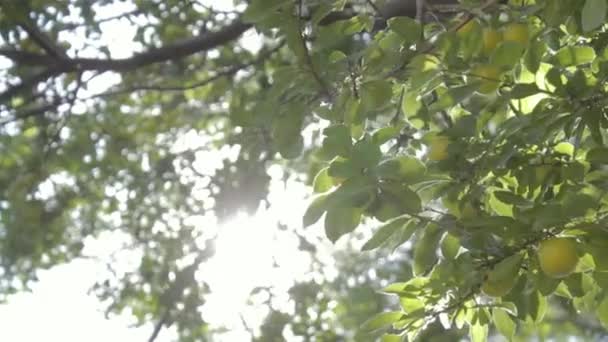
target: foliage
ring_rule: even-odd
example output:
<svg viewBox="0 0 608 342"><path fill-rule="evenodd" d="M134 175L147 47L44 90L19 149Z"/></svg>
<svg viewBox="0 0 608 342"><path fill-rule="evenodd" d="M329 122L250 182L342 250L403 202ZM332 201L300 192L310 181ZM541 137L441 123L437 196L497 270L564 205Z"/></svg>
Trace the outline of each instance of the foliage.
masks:
<svg viewBox="0 0 608 342"><path fill-rule="evenodd" d="M389 12L391 1L256 0L237 2L235 12L223 13L196 1L136 1L116 18L100 18L95 12L118 1L35 1L0 5L0 56L7 58L0 102L0 207L0 258L3 268L0 291L8 295L35 278L36 271L80 256L86 238L111 230L125 233L142 256L138 270L97 285L99 296L112 300L111 310L130 308L142 323L151 319L161 326L176 323L181 341L208 339L208 330L197 311L204 301L207 286L195 277L196 267L212 255L205 229L193 223L192 217L227 217L242 208L253 213L266 197L270 179L266 169L272 164L280 165L286 176L304 174L316 194L303 216L303 226L322 225L330 242L351 238L370 224L378 225L360 253L378 249L389 252L411 245L411 274L380 290L399 301L400 307L369 318L363 327L374 333L385 332L384 341L425 339L437 326L469 333L471 341L482 341L495 331L512 340L548 325L556 307L570 313L596 317L602 325L608 324L606 228L608 217L606 80L608 76L608 36L605 29L607 0L465 1L430 8L433 13ZM537 248L542 241L564 236L575 240L579 261L573 273L556 278L545 275L538 263ZM135 29L133 57L116 58L107 47L98 48L104 23L127 19ZM324 284L305 283L293 288L291 296L309 300ZM96 78L111 74L120 80L103 92L90 91ZM255 29L261 44L259 51L245 48L240 35ZM267 320L285 325L288 317L275 311ZM512 282L505 289L481 290L506 279ZM326 311L330 299L322 298L315 310ZM295 309L305 322L308 303ZM317 339L337 339L326 329ZM224 153L219 161L209 156L218 148Z"/></svg>

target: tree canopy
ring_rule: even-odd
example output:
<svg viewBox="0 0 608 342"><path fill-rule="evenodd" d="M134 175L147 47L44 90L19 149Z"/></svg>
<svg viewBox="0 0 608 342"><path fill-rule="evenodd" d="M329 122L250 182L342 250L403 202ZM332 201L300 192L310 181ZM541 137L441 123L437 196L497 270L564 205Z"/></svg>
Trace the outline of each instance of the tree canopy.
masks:
<svg viewBox="0 0 608 342"><path fill-rule="evenodd" d="M348 248L337 255L338 277L295 284L289 294L296 305L291 314L273 309L253 338L260 341L286 340L285 328L308 341L372 340L393 341L472 339L481 342L498 333L510 341L535 336L604 336L608 320L608 178L607 115L608 43L607 0L406 0L234 0L230 10L218 9L217 1L163 0L11 0L0 3L0 294L3 299L35 282L37 271L82 257L86 241L106 233L121 234L140 255L138 267L98 282L93 288L113 313L130 309L140 322L155 322L151 342L162 328L174 326L181 341L213 340L212 330L199 313L209 289L197 271L213 254L213 238L205 225L224 221L242 210L251 214L270 203L271 169L280 169L280 180L306 182L312 193L300 227L288 228L301 239L300 249L314 254L319 240L307 240L303 232L320 228L329 243L347 242Z"/></svg>

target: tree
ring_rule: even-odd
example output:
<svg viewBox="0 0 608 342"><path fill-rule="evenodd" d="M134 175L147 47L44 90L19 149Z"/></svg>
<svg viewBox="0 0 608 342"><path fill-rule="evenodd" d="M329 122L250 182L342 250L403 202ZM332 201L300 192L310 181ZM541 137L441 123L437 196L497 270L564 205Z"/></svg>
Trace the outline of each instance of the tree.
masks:
<svg viewBox="0 0 608 342"><path fill-rule="evenodd" d="M0 292L8 295L35 278L36 271L80 256L85 238L107 231L121 231L142 254L139 270L97 285L99 295L112 299L112 311L130 307L140 320L158 322L151 341L162 327L175 324L183 341L207 339L210 332L198 313L207 289L194 272L213 252L197 243L211 238L188 218L214 216L221 220L242 209L254 212L266 197L270 178L266 168L275 163L288 175L305 175L316 193L303 217L303 225L323 224L328 240L348 239L362 223L379 225L361 253L374 249L391 250L407 242L412 245L412 275L381 290L399 299L400 308L371 317L363 328L387 333L385 340L426 338L437 327L464 329L474 341L484 340L493 329L511 340L558 316L547 314L547 307L559 307L569 317L582 313L608 325L606 203L608 150L604 144L608 123L605 101L607 70L606 0L371 1L257 0L235 2L235 11L222 12L199 1L97 1L31 1L0 4L0 26L3 85L0 89L1 207L0 259L3 267ZM119 58L99 41L100 34L117 22L128 22L135 31L131 57ZM246 48L245 33L256 32L260 48ZM577 322L597 333L599 325L587 316ZM225 153L220 161L204 157L220 147ZM127 7L109 18L98 15L98 11ZM113 82L109 89L95 91L95 81Z"/></svg>

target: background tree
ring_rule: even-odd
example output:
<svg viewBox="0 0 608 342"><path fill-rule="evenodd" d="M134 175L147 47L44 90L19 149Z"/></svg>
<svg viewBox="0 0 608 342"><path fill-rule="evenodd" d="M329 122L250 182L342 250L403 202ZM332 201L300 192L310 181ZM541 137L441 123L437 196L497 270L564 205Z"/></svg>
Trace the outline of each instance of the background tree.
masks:
<svg viewBox="0 0 608 342"><path fill-rule="evenodd" d="M606 203L608 150L604 145L607 122L605 99L607 70L606 0L454 1L361 1L267 0L235 1L234 11L219 11L200 1L42 1L33 0L0 4L0 28L3 83L0 87L0 207L1 294L12 294L35 279L36 271L80 257L86 239L111 230L129 237L128 248L141 254L139 267L97 284L95 290L117 312L129 307L141 322L157 322L151 341L164 326L176 326L181 341L208 339L211 331L198 312L208 288L196 271L212 254L212 238L199 223L212 217L222 221L241 209L252 213L267 200L270 166L280 166L285 179L302 178L317 194L302 217L305 228L321 220L328 240L348 239L376 224L372 237L360 244L364 254L373 249L391 251L405 243L412 274L399 269L385 276L393 285L365 284L393 296L400 305L384 312L385 301L367 291L341 287L348 274L364 273L369 267L347 268L336 280L298 284L290 293L298 302L295 320L273 310L260 334L279 340L287 321L294 334L322 340L352 339L360 318L352 298L370 304L365 314L384 310L362 326L372 334L387 332L383 340L430 339L436 329L447 329L456 336L466 333L476 342L495 332L508 337L550 333L599 333L608 320ZM111 51L100 38L117 21L127 21L136 30L128 51ZM308 302L318 312L343 309L354 314L330 325L310 316ZM105 8L125 10L103 18L97 14ZM244 37L255 32L256 47ZM323 294L313 306L312 291ZM332 297L344 306L329 307Z"/></svg>

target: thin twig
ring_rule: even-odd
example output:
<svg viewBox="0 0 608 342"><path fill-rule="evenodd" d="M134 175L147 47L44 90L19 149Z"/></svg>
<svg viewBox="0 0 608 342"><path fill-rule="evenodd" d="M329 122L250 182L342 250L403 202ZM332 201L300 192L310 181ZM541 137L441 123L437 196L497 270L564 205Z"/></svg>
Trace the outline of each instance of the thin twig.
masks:
<svg viewBox="0 0 608 342"><path fill-rule="evenodd" d="M21 28L26 31L30 38L45 51L48 55L58 59L66 59L68 58L65 51L62 50L53 44L51 40L32 23L28 21L23 21L18 23Z"/></svg>
<svg viewBox="0 0 608 342"><path fill-rule="evenodd" d="M306 41L304 34L304 24L302 18L302 11L303 4L302 0L299 0L299 4L298 19L300 23L299 33L301 46L303 50L304 54L305 62L308 66L312 75L315 80L320 86L325 97L332 99L332 93L330 92L328 87L317 71L312 60Z"/></svg>
<svg viewBox="0 0 608 342"><path fill-rule="evenodd" d="M416 18L415 18L418 22L422 23L423 19L423 13L425 5L425 0L416 0Z"/></svg>
<svg viewBox="0 0 608 342"><path fill-rule="evenodd" d="M358 99L359 98L359 94L356 82L356 75L355 75L351 61L347 59L350 76L351 80L353 93L356 99L357 98Z"/></svg>
<svg viewBox="0 0 608 342"><path fill-rule="evenodd" d="M161 330L168 320L170 316L169 313L169 309L166 309L161 318L156 324L152 333L148 340L148 342L154 342L158 336Z"/></svg>
<svg viewBox="0 0 608 342"><path fill-rule="evenodd" d="M394 116L391 120L391 124L394 125L398 122L399 117L402 113L402 105L405 92L405 87L402 87L401 91L397 105L397 110Z"/></svg>

